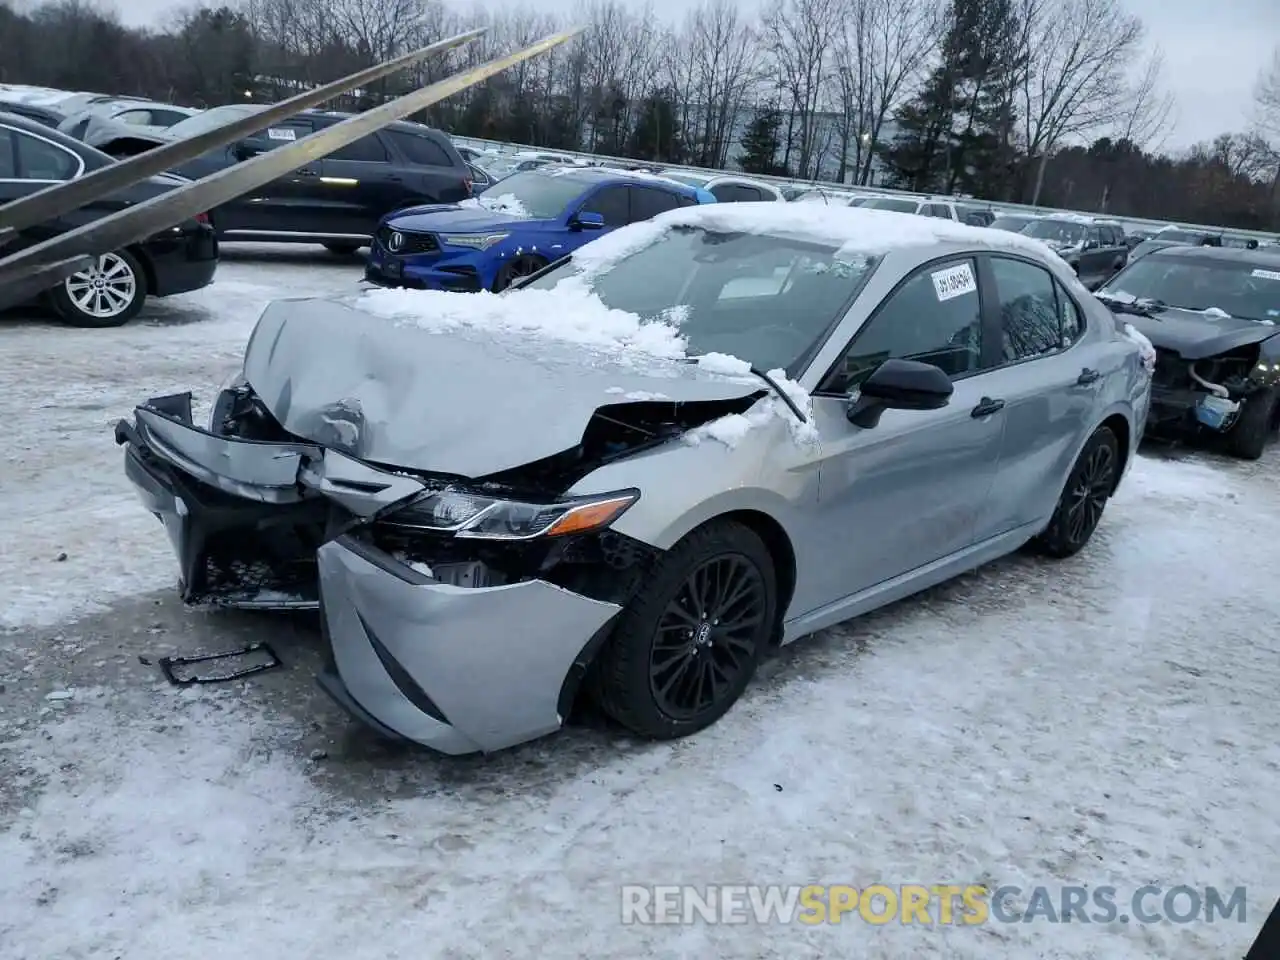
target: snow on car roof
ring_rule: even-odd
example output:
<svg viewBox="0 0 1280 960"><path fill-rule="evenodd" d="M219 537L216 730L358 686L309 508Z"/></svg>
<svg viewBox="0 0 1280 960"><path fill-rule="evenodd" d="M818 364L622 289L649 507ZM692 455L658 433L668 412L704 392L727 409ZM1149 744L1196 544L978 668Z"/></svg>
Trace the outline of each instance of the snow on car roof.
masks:
<svg viewBox="0 0 1280 960"><path fill-rule="evenodd" d="M955 242L979 248L1004 250L1044 259L1057 257L1042 241L1019 234L996 231L937 218L867 208L805 204L724 204L703 204L666 212L650 220L620 228L580 248L572 257L576 265L586 272L597 272L655 242L676 226L694 226L718 232L737 232L790 237L828 243L851 253L882 254L897 249Z"/></svg>

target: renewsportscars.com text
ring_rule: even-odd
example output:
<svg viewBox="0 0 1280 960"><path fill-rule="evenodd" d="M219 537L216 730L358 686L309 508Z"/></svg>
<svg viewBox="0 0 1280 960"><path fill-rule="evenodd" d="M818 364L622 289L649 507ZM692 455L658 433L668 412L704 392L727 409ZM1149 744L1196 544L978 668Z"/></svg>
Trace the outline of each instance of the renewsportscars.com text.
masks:
<svg viewBox="0 0 1280 960"><path fill-rule="evenodd" d="M1246 888L1142 886L1127 892L1112 886L1003 886L992 888L971 884L895 885L875 884L861 889L845 885L716 885L710 886L628 885L621 888L623 924L836 924L853 921L871 924L976 925L995 923L1185 924L1223 921L1246 922Z"/></svg>

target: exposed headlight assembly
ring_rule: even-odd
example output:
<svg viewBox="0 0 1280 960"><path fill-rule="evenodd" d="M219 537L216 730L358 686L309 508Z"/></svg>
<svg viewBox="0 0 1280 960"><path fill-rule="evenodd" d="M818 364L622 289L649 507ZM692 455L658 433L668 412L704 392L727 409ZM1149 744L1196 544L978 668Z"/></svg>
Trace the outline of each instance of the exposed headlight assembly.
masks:
<svg viewBox="0 0 1280 960"><path fill-rule="evenodd" d="M442 234L441 239L446 245L472 248L478 250L486 250L507 238L509 233L478 234Z"/></svg>
<svg viewBox="0 0 1280 960"><path fill-rule="evenodd" d="M383 522L392 526L442 533L453 533L455 537L494 540L531 540L536 538L588 532L606 527L613 522L639 498L639 491L632 490L545 503L533 503L501 499L452 487L424 494L384 518Z"/></svg>

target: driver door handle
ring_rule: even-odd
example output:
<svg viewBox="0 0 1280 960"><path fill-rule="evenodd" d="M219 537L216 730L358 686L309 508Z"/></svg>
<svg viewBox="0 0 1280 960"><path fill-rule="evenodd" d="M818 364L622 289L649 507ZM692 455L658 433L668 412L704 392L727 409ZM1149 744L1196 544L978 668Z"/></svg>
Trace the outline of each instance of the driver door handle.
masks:
<svg viewBox="0 0 1280 960"><path fill-rule="evenodd" d="M1005 405L1005 401L1001 399L995 399L988 397L983 397L979 403L971 411L971 417L975 418L979 418L991 415L1003 409Z"/></svg>
<svg viewBox="0 0 1280 960"><path fill-rule="evenodd" d="M1084 368L1081 372L1077 380L1077 384L1082 386L1089 385L1100 379L1102 375L1100 371L1088 368Z"/></svg>

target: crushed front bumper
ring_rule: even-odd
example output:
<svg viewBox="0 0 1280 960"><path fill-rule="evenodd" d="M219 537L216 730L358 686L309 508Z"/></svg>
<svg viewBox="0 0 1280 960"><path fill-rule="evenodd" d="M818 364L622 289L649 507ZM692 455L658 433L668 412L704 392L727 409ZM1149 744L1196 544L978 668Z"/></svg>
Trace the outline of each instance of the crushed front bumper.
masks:
<svg viewBox="0 0 1280 960"><path fill-rule="evenodd" d="M537 579L480 587L454 585L419 571L359 535L377 514L425 489L416 479L378 470L335 451L305 443L257 441L219 435L193 426L190 394L151 399L116 427L116 441L125 447L125 470L147 509L161 520L178 557L184 600L207 599L220 571L217 555L227 541L237 544L242 557L247 542L260 566L262 601L241 584L230 605L256 607L320 607L331 660L320 684L352 714L376 729L451 754L498 750L548 733L562 725L566 685L582 655L622 608Z"/></svg>
<svg viewBox="0 0 1280 960"><path fill-rule="evenodd" d="M594 600L536 579L484 589L443 584L355 537L343 536L320 547L319 563L325 625L330 639L336 672L322 678L322 683L340 703L348 698L390 732L449 754L497 750L552 732L562 724L560 693L575 661L593 637L620 611L617 605Z"/></svg>

